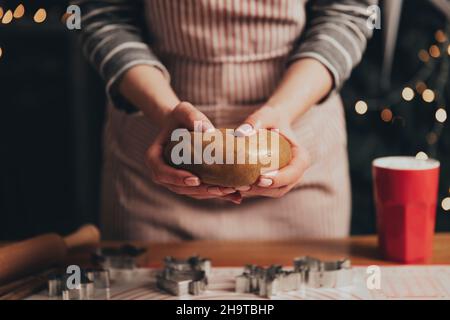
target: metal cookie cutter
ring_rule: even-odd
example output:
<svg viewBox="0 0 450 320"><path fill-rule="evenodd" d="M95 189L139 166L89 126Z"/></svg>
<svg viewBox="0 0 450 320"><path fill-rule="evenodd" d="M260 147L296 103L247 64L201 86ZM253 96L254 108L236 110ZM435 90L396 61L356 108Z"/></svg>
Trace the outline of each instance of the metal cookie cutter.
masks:
<svg viewBox="0 0 450 320"><path fill-rule="evenodd" d="M194 295L198 295L206 290L208 282L208 278L207 278L211 271L211 260L202 258L195 256L185 260L181 260L170 257L166 257L164 261L165 262L165 266L161 273L157 277L157 286L161 289L170 293L171 294L179 296L189 294Z"/></svg>
<svg viewBox="0 0 450 320"><path fill-rule="evenodd" d="M157 276L157 287L173 295L180 296L189 294L194 295L198 295L205 291L207 286L207 279L203 271L194 271L190 273L177 273L179 272L168 273L164 272L163 274Z"/></svg>
<svg viewBox="0 0 450 320"><path fill-rule="evenodd" d="M164 259L165 269L180 271L190 271L195 270L200 271L204 271L206 276L209 276L211 272L211 259L202 258L198 256L192 256L185 260L173 258L169 256Z"/></svg>
<svg viewBox="0 0 450 320"><path fill-rule="evenodd" d="M352 273L350 260L345 259L334 261L324 262L320 260L308 257L302 257L294 260L294 270L286 270L278 265L273 265L267 268L264 268L252 265L247 265L244 270L243 274L236 277L236 292L241 293L255 293L264 297L270 297L281 292L294 291L302 289L306 286L314 288L333 288L347 286L352 283Z"/></svg>
<svg viewBox="0 0 450 320"><path fill-rule="evenodd" d="M308 287L315 288L334 288L347 286L351 285L353 276L351 266L351 261L348 259L343 259L335 261L321 261L321 260L305 256L294 259L294 270L304 273L305 279L304 279Z"/></svg>
<svg viewBox="0 0 450 320"><path fill-rule="evenodd" d="M48 292L49 298L57 299L61 298L64 300L89 300L94 298L96 288L110 290L110 284L109 271L102 269L89 269L82 272L80 283L69 287L68 280L68 276L63 274L54 274L48 277Z"/></svg>
<svg viewBox="0 0 450 320"><path fill-rule="evenodd" d="M49 298L57 298L61 297L63 289L65 284L64 277L60 275L55 274L48 276L48 292Z"/></svg>
<svg viewBox="0 0 450 320"><path fill-rule="evenodd" d="M110 289L110 274L109 270L105 269L87 269L86 271L85 269L85 274L88 279L94 283L94 287L100 289Z"/></svg>
<svg viewBox="0 0 450 320"><path fill-rule="evenodd" d="M66 276L64 280L62 292L62 300L90 300L94 298L95 291L94 282L90 280L84 275L83 275L79 284L74 285L73 287L69 287Z"/></svg>
<svg viewBox="0 0 450 320"><path fill-rule="evenodd" d="M302 281L302 275L300 272L289 270L284 270L279 266L273 266L268 268L264 275L260 280L259 291L259 295L265 297L270 297L277 294L282 292L295 291L301 289Z"/></svg>
<svg viewBox="0 0 450 320"><path fill-rule="evenodd" d="M279 265L273 265L267 268L263 268L255 265L247 265L245 268L244 273L236 278L236 292L241 293L254 293L264 297L270 297L279 293L288 291L299 290L302 284L302 273L294 270L285 270Z"/></svg>
<svg viewBox="0 0 450 320"><path fill-rule="evenodd" d="M254 265L246 265L243 274L236 277L236 292L241 293L255 293L259 292L259 281L260 275L264 272L264 268Z"/></svg>
<svg viewBox="0 0 450 320"><path fill-rule="evenodd" d="M98 265L99 265L104 269L118 269L131 270L136 268L136 261L137 257L144 253L147 250L143 248L138 248L131 245L125 245L119 248L103 248L98 250L93 256L93 262Z"/></svg>

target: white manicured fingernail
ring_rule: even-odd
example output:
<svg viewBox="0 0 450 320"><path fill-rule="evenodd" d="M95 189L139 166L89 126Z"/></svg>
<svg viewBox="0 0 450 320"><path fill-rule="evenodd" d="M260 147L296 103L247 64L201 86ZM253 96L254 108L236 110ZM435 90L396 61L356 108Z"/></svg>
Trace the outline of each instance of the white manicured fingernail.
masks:
<svg viewBox="0 0 450 320"><path fill-rule="evenodd" d="M190 177L185 179L184 178L184 183L189 186L198 186L200 185L200 181L199 178L195 177Z"/></svg>
<svg viewBox="0 0 450 320"><path fill-rule="evenodd" d="M272 179L262 178L261 178L258 184L258 186L263 187L268 187L272 185L273 184L273 180Z"/></svg>
<svg viewBox="0 0 450 320"><path fill-rule="evenodd" d="M235 130L235 136L240 137L252 135L254 133L254 129L253 129L252 125L248 124L243 124Z"/></svg>
<svg viewBox="0 0 450 320"><path fill-rule="evenodd" d="M215 130L214 126L211 123L203 121L202 124L202 131L205 132L214 132Z"/></svg>
<svg viewBox="0 0 450 320"><path fill-rule="evenodd" d="M278 173L280 171L276 170L275 171L267 172L268 173L263 173L262 176L269 177L275 177Z"/></svg>
<svg viewBox="0 0 450 320"><path fill-rule="evenodd" d="M251 186L240 186L242 187L237 187L236 190L241 191L245 191L243 192L248 191L251 189Z"/></svg>

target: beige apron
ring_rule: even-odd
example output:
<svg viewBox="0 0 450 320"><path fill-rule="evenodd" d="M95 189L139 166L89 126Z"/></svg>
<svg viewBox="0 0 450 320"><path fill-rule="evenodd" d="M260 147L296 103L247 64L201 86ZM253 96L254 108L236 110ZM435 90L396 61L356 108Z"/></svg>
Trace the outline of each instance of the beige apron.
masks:
<svg viewBox="0 0 450 320"><path fill-rule="evenodd" d="M311 153L312 165L306 172L300 186L281 199L256 198L244 200L241 205L215 200L196 200L174 194L152 183L147 169L144 164L144 154L157 132L141 113L129 115L110 107L105 132L105 156L102 197L102 227L106 239L146 240L156 242L199 239L276 239L342 237L348 235L350 220L350 200L345 125L342 103L338 95L333 95L322 104L314 107L295 123L294 128L300 143ZM171 84L180 99L191 102L211 120L216 127L234 128L268 98L281 77L291 50L303 29L305 20L304 2L296 0L181 0L147 0L146 11L150 37L149 42L171 75Z"/></svg>

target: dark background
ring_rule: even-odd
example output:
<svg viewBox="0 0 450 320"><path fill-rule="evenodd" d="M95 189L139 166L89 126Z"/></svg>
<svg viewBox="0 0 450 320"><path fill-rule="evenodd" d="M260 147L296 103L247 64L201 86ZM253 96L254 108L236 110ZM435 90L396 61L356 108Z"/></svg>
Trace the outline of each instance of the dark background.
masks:
<svg viewBox="0 0 450 320"><path fill-rule="evenodd" d="M66 29L59 20L67 5L66 1L37 1L21 1L26 6L26 16L8 25L0 24L0 46L3 50L0 64L0 241L23 238L47 231L68 232L86 222L97 222L101 152L101 133L104 115L104 90L102 82L80 55L75 33ZM349 149L353 194L352 234L375 233L375 222L372 195L370 164L374 158L387 155L414 155L419 151L424 151L441 161L441 176L440 195L437 216L437 231L450 230L450 213L445 213L439 203L448 195L450 184L450 136L448 127L435 126L434 114L437 104L425 104L419 97L408 103L383 99L391 94L395 97L423 66L417 55L420 49L427 49L436 42L433 35L437 29L445 30L445 19L427 0L408 0L402 16L391 84L386 92L379 90L382 55L382 32L377 31L369 45L362 63L354 72L342 93L345 101L349 136ZM48 17L44 24L34 24L32 16L38 7L47 8ZM354 101L370 99L369 112L359 116L354 110ZM395 121L383 122L380 117L380 108L385 106L392 108ZM428 144L427 135L434 127L441 136L437 143ZM0 1L4 9L14 9L20 1ZM448 106L448 84L441 99ZM438 74L444 65L438 65L433 72Z"/></svg>

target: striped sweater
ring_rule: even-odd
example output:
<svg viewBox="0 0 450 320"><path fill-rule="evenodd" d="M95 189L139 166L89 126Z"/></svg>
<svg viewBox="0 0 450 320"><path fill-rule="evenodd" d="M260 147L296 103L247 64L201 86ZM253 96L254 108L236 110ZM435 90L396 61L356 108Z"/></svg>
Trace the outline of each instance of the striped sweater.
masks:
<svg viewBox="0 0 450 320"><path fill-rule="evenodd" d="M143 64L149 65L159 68L170 81L170 75L166 67L161 62L161 57L152 48L152 41L155 35L147 34L147 24L152 22L145 19L143 6L145 1L139 0L80 0L71 2L80 6L82 14L82 25L80 37L84 53L105 81L107 95L111 102L118 108L131 113L136 110L120 94L117 89L120 78L127 70L136 65ZM304 31L292 45L289 62L306 57L316 59L328 68L334 79L334 89L339 90L344 82L350 75L352 70L360 61L368 39L373 31L366 25L371 13L366 9L371 5L376 4L378 0L312 0L307 3L307 24ZM167 34L157 36L171 36Z"/></svg>

